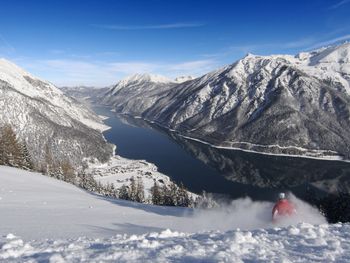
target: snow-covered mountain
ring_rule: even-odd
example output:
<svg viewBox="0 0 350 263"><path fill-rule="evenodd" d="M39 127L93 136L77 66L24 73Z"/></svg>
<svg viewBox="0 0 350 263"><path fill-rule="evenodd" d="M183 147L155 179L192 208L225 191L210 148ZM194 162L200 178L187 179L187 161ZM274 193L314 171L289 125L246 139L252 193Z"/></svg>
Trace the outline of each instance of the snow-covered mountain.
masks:
<svg viewBox="0 0 350 263"><path fill-rule="evenodd" d="M165 77L157 75L145 74L137 74L128 77L120 81L113 87L108 90L104 95L100 102L100 103L109 105L115 108L119 112L123 112L133 114L137 114L141 113L156 103L157 100L164 95L166 96L168 92L172 87L176 86L176 83L169 79Z"/></svg>
<svg viewBox="0 0 350 263"><path fill-rule="evenodd" d="M37 164L44 160L46 144L51 151L53 156L61 160L65 159L70 161L74 164L81 164L83 159L92 160L106 161L113 155L113 147L105 141L101 132L107 128L99 117L76 100L66 96L60 90L50 83L41 80L20 68L14 64L4 59L0 59L0 125L9 124L14 128L20 140L26 141L30 152Z"/></svg>
<svg viewBox="0 0 350 263"><path fill-rule="evenodd" d="M233 64L207 74L199 78L176 85L172 83L132 82L125 82L121 89L115 87L105 94L103 102L112 106L119 112L140 116L187 136L192 137L220 146L231 148L242 148L259 152L282 154L305 155L319 157L340 156L350 159L350 105L349 74L350 44L346 43L338 46L333 46L294 56L286 55L259 56L250 54Z"/></svg>
<svg viewBox="0 0 350 263"><path fill-rule="evenodd" d="M59 88L64 94L68 96L76 99L84 104L96 103L96 101L100 100L100 96L102 96L112 87L106 87L100 88L85 86L75 86L71 87L61 87Z"/></svg>
<svg viewBox="0 0 350 263"><path fill-rule="evenodd" d="M182 83L187 81L192 80L195 78L191 76L180 76L174 79L176 80L173 80L177 83Z"/></svg>

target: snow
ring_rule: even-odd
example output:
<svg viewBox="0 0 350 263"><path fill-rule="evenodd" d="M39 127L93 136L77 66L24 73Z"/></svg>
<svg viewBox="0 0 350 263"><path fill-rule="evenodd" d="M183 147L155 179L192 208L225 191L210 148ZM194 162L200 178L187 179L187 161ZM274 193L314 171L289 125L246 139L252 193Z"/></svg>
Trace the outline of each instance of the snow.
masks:
<svg viewBox="0 0 350 263"><path fill-rule="evenodd" d="M119 188L123 185L129 185L133 177L136 181L139 177L141 179L144 185L145 189L145 197L147 198L150 194L150 190L156 180L159 185L167 184L168 186L170 183L170 178L167 176L159 172L157 166L144 160L133 160L124 158L120 156L116 155L110 159L107 163L94 165L92 163L87 171L88 174L93 175L95 179L105 185L113 183L116 188ZM194 194L191 195L195 196Z"/></svg>
<svg viewBox="0 0 350 263"><path fill-rule="evenodd" d="M10 84L14 90L31 98L35 99L39 98L49 103L56 114L57 115L62 116L67 115L78 121L83 123L89 127L103 132L109 128L101 122L103 121L93 115L95 114L64 95L62 91L57 88L51 83L43 81L32 75L8 60L0 58L0 79ZM27 99L22 97L18 99Z"/></svg>
<svg viewBox="0 0 350 263"><path fill-rule="evenodd" d="M279 225L272 224L270 220L271 202L254 202L248 198L238 200L223 208L211 210L199 210L153 206L106 198L84 191L72 185L39 174L8 167L0 166L0 194L2 198L0 208L0 261L13 262L136 262L257 262L307 262L314 261L329 262L334 261L347 263L350 259L350 224L327 225L322 216L309 206L296 199L292 200L297 204L300 220ZM309 223L297 223L301 220Z"/></svg>
<svg viewBox="0 0 350 263"><path fill-rule="evenodd" d="M176 77L174 80L174 82L178 83L182 83L187 81L195 79L193 76L178 76L180 77Z"/></svg>
<svg viewBox="0 0 350 263"><path fill-rule="evenodd" d="M90 262L335 262L348 262L350 258L350 226L346 224L326 225L314 226L307 223L285 228L265 229L250 231L205 232L192 234L166 230L159 233L154 232L141 235L118 235L104 239L90 239L85 237L66 240L50 240L25 242L17 237L7 239L0 250L0 258L9 262L16 262L20 260L32 260L29 262L79 262L88 260Z"/></svg>
<svg viewBox="0 0 350 263"><path fill-rule="evenodd" d="M129 85L132 83L140 83L144 82L163 83L170 83L173 81L172 80L160 75L143 73L145 74L136 74L128 76L118 82L116 86L119 87L124 87Z"/></svg>

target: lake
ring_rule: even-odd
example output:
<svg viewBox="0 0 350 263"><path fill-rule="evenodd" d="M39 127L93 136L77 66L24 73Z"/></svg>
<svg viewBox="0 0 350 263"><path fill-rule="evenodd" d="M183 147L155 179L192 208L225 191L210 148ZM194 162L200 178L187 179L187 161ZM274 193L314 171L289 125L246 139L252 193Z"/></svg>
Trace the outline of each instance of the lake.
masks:
<svg viewBox="0 0 350 263"><path fill-rule="evenodd" d="M182 182L189 190L198 193L204 191L234 199L247 196L255 200L275 200L277 193L281 191L291 191L299 197L304 198L309 194L321 195L328 191L338 192L340 191L349 192L350 186L350 163L338 161L319 160L308 158L277 156L260 154L236 150L220 149L198 142L184 138L177 133L168 131L158 126L130 116L116 114L108 108L95 106L93 108L97 114L110 117L104 122L112 128L103 134L108 141L117 145L117 154L130 159L143 159L158 166L159 171L169 176L174 181L178 183Z"/></svg>

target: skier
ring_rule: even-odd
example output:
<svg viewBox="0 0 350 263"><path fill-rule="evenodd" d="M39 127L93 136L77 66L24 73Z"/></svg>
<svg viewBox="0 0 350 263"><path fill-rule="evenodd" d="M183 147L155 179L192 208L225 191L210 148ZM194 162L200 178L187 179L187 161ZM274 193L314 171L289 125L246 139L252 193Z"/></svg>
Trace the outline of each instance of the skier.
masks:
<svg viewBox="0 0 350 263"><path fill-rule="evenodd" d="M272 221L275 222L280 219L289 216L296 214L296 210L294 205L287 199L285 193L280 193L279 195L279 199L278 201L273 208L272 213Z"/></svg>

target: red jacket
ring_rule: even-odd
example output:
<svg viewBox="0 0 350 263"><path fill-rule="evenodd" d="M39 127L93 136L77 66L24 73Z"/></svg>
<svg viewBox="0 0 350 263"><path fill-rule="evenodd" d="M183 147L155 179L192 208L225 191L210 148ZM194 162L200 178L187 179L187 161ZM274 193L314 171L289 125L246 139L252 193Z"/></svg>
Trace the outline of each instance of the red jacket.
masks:
<svg viewBox="0 0 350 263"><path fill-rule="evenodd" d="M294 205L286 199L282 199L278 201L273 208L272 213L272 217L274 221L277 217L284 216L290 216L296 213L296 211Z"/></svg>

